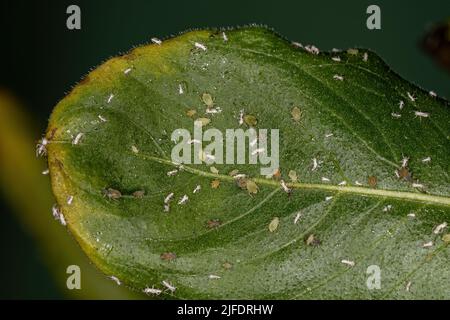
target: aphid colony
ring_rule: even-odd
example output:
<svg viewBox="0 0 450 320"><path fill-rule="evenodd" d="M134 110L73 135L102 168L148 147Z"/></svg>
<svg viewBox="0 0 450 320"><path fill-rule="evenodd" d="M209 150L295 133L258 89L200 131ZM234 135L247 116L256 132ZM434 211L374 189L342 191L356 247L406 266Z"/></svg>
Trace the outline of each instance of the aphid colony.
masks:
<svg viewBox="0 0 450 320"><path fill-rule="evenodd" d="M233 177L237 186L242 189L247 191L250 196L258 193L259 188L254 180L234 169L229 175ZM280 168L266 176L277 178L281 189L290 195L292 191L292 187L298 180L297 173L293 170L289 171L290 184L281 179ZM164 197L163 204L164 212L170 212L170 204L174 201L181 206L186 205L190 199L188 194L184 194L176 199L173 191ZM143 289L144 293L150 295L159 295L164 292L174 293L177 289L170 281L165 280L161 282L162 288L147 287ZM220 114L223 109L214 106L214 100L210 93L203 93L201 98L206 107L205 114L210 115ZM245 113L243 109L239 111L238 120L239 126L246 124L252 129L257 125L258 119L253 115ZM412 181L411 175L408 169L409 158L405 157L402 160L401 168L395 171L397 178ZM123 197L122 192L110 187L103 190L103 195L109 200L117 200ZM255 134L249 146L253 147L250 155L254 156L266 153L267 147L257 147L258 138ZM49 142L45 137L36 146L36 156L45 156L47 152L46 148ZM210 185L211 189L218 189L221 183L219 171L213 165L210 169L211 173L219 177L211 181ZM52 209L53 217L63 225L66 225L66 221L59 207L55 205ZM279 229L281 221L279 217L273 217L268 226L268 231L273 234ZM304 115L300 108L294 107L291 111L292 121L299 123ZM310 246L317 246L321 243L315 234L309 234L305 239L305 245ZM307 52L316 55L321 51L313 45L303 46L296 42L292 42L294 46L304 48ZM206 228L213 229L220 227L222 223L219 219L211 219L206 222ZM161 253L160 259L166 261L174 261L178 256L172 252ZM197 153L201 161L216 160L213 156L201 150ZM196 120L196 127L201 128L206 126L211 122L210 118L200 118ZM318 171L323 162L313 157L310 171ZM72 146L79 145L82 141L84 134L80 131L72 139ZM444 221L433 229L433 234L440 234L448 225ZM201 138L194 136L194 140L190 137L186 141L186 145L201 145ZM378 179L374 176L368 176L368 187L376 188ZM429 118L430 114L424 111L414 110L414 116L421 118ZM166 172L167 177L173 177L182 171L183 166ZM136 200L145 197L145 191L137 190L131 194ZM201 51L208 51L207 47L203 43L194 42L194 48ZM349 267L355 267L355 261L342 258L341 263ZM303 213L297 212L292 223L297 224L301 219ZM192 191L192 195L200 193L202 189L202 185L197 185ZM72 205L75 197L69 194L66 201L66 205ZM106 104L111 104L115 96L112 92L106 99ZM344 75L334 74L333 79L339 81L344 81ZM185 86L178 84L178 94L185 94ZM407 98L412 102L416 102L416 97L408 91ZM108 277L118 285L121 285L121 281L115 276ZM157 38L152 38L151 42L160 46L163 42ZM341 56L334 55L330 59L335 62L341 62ZM196 110L189 110L185 113L190 117L196 116ZM423 189L423 185L417 182L413 182L411 187ZM433 247L433 241L421 244L423 248ZM402 115L397 112L391 112L392 118L399 119ZM220 279L220 275L210 274L207 278L216 280ZM389 204L384 207L382 211L387 212L392 210L393 206ZM353 55L358 54L358 50L349 48L348 53ZM399 109L403 110L406 102L399 100ZM134 144L131 149L134 154L140 153L138 149ZM431 157L420 159L423 164L431 161ZM228 36L222 31L223 42L228 42ZM347 181L341 181L336 185L343 187L347 185ZM366 51L363 55L363 61L368 62L368 54ZM126 75L131 72L133 68L127 68L122 72ZM102 122L107 122L107 119L98 114L98 119ZM332 182L326 177L320 177L323 183ZM232 265L228 262L224 264L224 268L231 269ZM409 291L412 282L408 282L405 289ZM429 95L436 98L436 93L430 90ZM330 201L334 196L327 196L325 200ZM414 218L416 214L410 213L407 217ZM333 134L329 133L324 136L329 139ZM355 181L355 186L363 186L359 182ZM41 173L48 174L50 170L46 169Z"/></svg>

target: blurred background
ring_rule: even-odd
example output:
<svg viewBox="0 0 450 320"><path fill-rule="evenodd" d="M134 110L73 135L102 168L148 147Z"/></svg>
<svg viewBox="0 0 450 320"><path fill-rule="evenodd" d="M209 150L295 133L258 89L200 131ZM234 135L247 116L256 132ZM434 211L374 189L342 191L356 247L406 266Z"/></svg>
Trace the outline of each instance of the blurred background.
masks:
<svg viewBox="0 0 450 320"><path fill-rule="evenodd" d="M164 1L138 0L116 1L111 0L81 1L42 0L38 1L0 0L0 260L0 299L92 298L107 299L143 298L142 296L117 286L92 266L71 237L52 217L51 208L53 202L48 177L40 173L46 169L45 160L35 158L35 144L45 131L48 118L54 106L90 70L110 57L127 51L134 46L148 42L151 37L166 38L191 28L222 27L255 23L268 25L290 40L315 45L322 50L337 48L361 47L373 49L402 77L427 90L432 90L442 97L450 97L450 73L435 61L423 48L425 34L432 32L425 42L428 49L439 60L450 61L450 33L447 22L450 15L450 0L408 1L368 1L362 0L330 1L317 0L301 1L230 0L224 1ZM81 30L67 30L66 25L66 9L71 3L81 7ZM381 30L368 30L366 26L366 9L371 3L381 7ZM66 267L73 264L81 267L81 290L68 290L66 286ZM433 30L433 25L443 23L440 28Z"/></svg>

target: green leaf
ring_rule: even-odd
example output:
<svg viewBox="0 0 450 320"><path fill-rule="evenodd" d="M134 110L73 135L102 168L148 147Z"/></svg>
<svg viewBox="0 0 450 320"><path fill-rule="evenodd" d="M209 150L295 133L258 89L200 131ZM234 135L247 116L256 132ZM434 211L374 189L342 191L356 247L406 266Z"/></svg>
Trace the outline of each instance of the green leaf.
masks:
<svg viewBox="0 0 450 320"><path fill-rule="evenodd" d="M316 299L339 298L450 298L449 246L442 238L449 231L444 222L450 222L449 139L450 116L447 102L405 81L393 72L372 52L362 49L331 53L313 54L263 28L249 27L225 31L195 31L155 44L137 48L127 55L111 59L89 74L56 108L52 115L47 133L48 160L54 193L70 230L85 252L104 273L118 278L129 287L153 295L162 290L160 297L222 299L231 298ZM202 119L203 129L280 129L280 169L271 177L260 176L260 164L214 164L215 171L205 164L185 165L181 168L171 162L171 132L184 127L192 133L196 118ZM381 269L381 288L370 290L367 285L372 264ZM296 171L296 182L291 182L289 171ZM69 196L74 196L71 204L66 203Z"/></svg>

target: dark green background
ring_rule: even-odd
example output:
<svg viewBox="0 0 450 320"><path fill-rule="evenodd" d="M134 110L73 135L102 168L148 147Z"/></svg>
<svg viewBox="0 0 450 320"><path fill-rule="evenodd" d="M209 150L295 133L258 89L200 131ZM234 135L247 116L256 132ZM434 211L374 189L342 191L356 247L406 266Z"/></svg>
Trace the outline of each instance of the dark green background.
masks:
<svg viewBox="0 0 450 320"><path fill-rule="evenodd" d="M450 97L450 76L421 51L419 43L424 33L433 23L450 18L450 0L408 1L318 1L243 1L139 1L135 0L119 1L8 1L2 0L0 4L0 30L1 52L0 87L7 88L17 95L33 115L38 130L44 132L48 118L55 104L92 68L114 55L127 51L132 47L149 41L151 37L165 38L191 28L234 26L255 23L268 25L287 38L305 44L314 44L324 51L333 48L364 47L373 49L397 72L405 78L428 90L435 90L440 96ZM51 277L37 253L31 238L16 221L12 213L5 204L0 203L1 214L0 219L0 298L64 298L64 292L59 292ZM80 5L82 13L82 30L72 32L66 28L66 7L71 4ZM366 29L366 7L371 4L380 5L382 13L382 29L373 31Z"/></svg>

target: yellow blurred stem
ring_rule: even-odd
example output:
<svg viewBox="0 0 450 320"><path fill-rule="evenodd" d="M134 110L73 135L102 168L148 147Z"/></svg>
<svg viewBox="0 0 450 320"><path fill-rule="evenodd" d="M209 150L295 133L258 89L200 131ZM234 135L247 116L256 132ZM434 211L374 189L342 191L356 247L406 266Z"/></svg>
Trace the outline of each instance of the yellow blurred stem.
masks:
<svg viewBox="0 0 450 320"><path fill-rule="evenodd" d="M40 173L46 168L45 161L35 158L35 144L39 136L34 134L31 124L15 99L5 91L0 90L0 187L10 205L18 215L18 219L33 237L45 261L55 276L57 282L63 292L67 293L67 297L87 299L120 299L139 298L140 295L135 294L125 288L117 286L114 282L110 280L93 266L63 226L53 219L51 210L54 200L51 190L49 178ZM66 286L66 267L73 264L78 265L81 269L81 290L68 290Z"/></svg>

